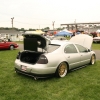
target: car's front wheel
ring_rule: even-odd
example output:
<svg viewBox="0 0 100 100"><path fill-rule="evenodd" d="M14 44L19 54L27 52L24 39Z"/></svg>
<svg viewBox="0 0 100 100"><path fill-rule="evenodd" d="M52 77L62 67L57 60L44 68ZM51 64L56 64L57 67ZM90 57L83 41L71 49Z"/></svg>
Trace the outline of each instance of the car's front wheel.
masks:
<svg viewBox="0 0 100 100"><path fill-rule="evenodd" d="M10 50L14 50L14 46L12 44L10 47Z"/></svg>
<svg viewBox="0 0 100 100"><path fill-rule="evenodd" d="M92 55L91 57L90 64L92 65L96 62L96 58L95 55Z"/></svg>
<svg viewBox="0 0 100 100"><path fill-rule="evenodd" d="M56 72L57 77L61 77L59 78L65 77L68 71L68 67L66 63L64 62L60 63L60 64L57 69Z"/></svg>

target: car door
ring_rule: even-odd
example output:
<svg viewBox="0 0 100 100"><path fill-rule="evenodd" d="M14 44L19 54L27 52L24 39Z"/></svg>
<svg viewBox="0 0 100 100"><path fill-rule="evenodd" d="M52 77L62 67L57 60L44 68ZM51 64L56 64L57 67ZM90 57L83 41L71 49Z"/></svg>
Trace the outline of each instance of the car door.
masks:
<svg viewBox="0 0 100 100"><path fill-rule="evenodd" d="M5 42L1 42L0 45L1 50L2 49L6 49L7 47L6 43Z"/></svg>
<svg viewBox="0 0 100 100"><path fill-rule="evenodd" d="M4 47L4 43L0 38L0 49L3 49Z"/></svg>
<svg viewBox="0 0 100 100"><path fill-rule="evenodd" d="M7 41L0 40L0 49L8 49L9 47L9 43L5 42Z"/></svg>
<svg viewBox="0 0 100 100"><path fill-rule="evenodd" d="M69 69L70 69L80 66L80 55L76 48L73 44L69 44L67 45L66 45L64 49L64 53L66 60L67 61L69 65Z"/></svg>
<svg viewBox="0 0 100 100"><path fill-rule="evenodd" d="M81 59L80 65L84 65L89 63L90 61L91 56L90 51L86 48L78 44L75 44L79 51Z"/></svg>

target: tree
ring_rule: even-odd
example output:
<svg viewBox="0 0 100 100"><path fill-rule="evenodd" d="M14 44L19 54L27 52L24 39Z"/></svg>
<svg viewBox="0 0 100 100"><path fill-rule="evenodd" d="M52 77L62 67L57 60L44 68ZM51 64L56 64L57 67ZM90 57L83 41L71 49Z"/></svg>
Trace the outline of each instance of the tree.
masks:
<svg viewBox="0 0 100 100"><path fill-rule="evenodd" d="M30 27L29 31L35 31L35 29L31 29Z"/></svg>
<svg viewBox="0 0 100 100"><path fill-rule="evenodd" d="M62 30L62 28L57 28L57 30Z"/></svg>
<svg viewBox="0 0 100 100"><path fill-rule="evenodd" d="M44 30L49 30L50 28L49 27L45 27Z"/></svg>
<svg viewBox="0 0 100 100"><path fill-rule="evenodd" d="M21 28L20 31L24 31L24 28Z"/></svg>

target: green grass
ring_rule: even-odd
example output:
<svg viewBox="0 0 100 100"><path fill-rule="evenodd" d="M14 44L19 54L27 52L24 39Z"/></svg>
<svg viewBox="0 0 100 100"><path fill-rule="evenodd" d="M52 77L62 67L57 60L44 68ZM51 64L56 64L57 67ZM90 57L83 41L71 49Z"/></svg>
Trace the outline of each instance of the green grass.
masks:
<svg viewBox="0 0 100 100"><path fill-rule="evenodd" d="M23 41L15 41L16 43L23 44Z"/></svg>
<svg viewBox="0 0 100 100"><path fill-rule="evenodd" d="M54 77L47 79L40 79L36 81L33 78L18 74L15 73L14 68L14 61L15 61L18 50L12 50L14 51L6 50L4 51L0 51L0 100L100 100L100 61L97 61L95 65L89 65L86 67L76 71L68 73L66 77L62 78L58 78Z"/></svg>
<svg viewBox="0 0 100 100"><path fill-rule="evenodd" d="M92 45L92 49L95 50L100 50L100 43L93 43Z"/></svg>

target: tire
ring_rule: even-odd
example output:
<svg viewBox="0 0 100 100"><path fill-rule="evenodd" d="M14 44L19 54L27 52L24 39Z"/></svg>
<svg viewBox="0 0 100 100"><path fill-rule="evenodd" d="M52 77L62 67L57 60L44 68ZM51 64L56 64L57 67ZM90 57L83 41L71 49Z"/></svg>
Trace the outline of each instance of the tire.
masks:
<svg viewBox="0 0 100 100"><path fill-rule="evenodd" d="M15 69L15 73L18 74L20 74L16 71Z"/></svg>
<svg viewBox="0 0 100 100"><path fill-rule="evenodd" d="M90 63L91 65L95 64L96 60L96 59L95 55L92 55L91 58Z"/></svg>
<svg viewBox="0 0 100 100"><path fill-rule="evenodd" d="M14 50L14 46L12 44L10 47L10 50Z"/></svg>
<svg viewBox="0 0 100 100"><path fill-rule="evenodd" d="M64 62L60 63L60 64L57 69L56 72L56 76L60 78L65 77L68 71L68 67L66 63Z"/></svg>

